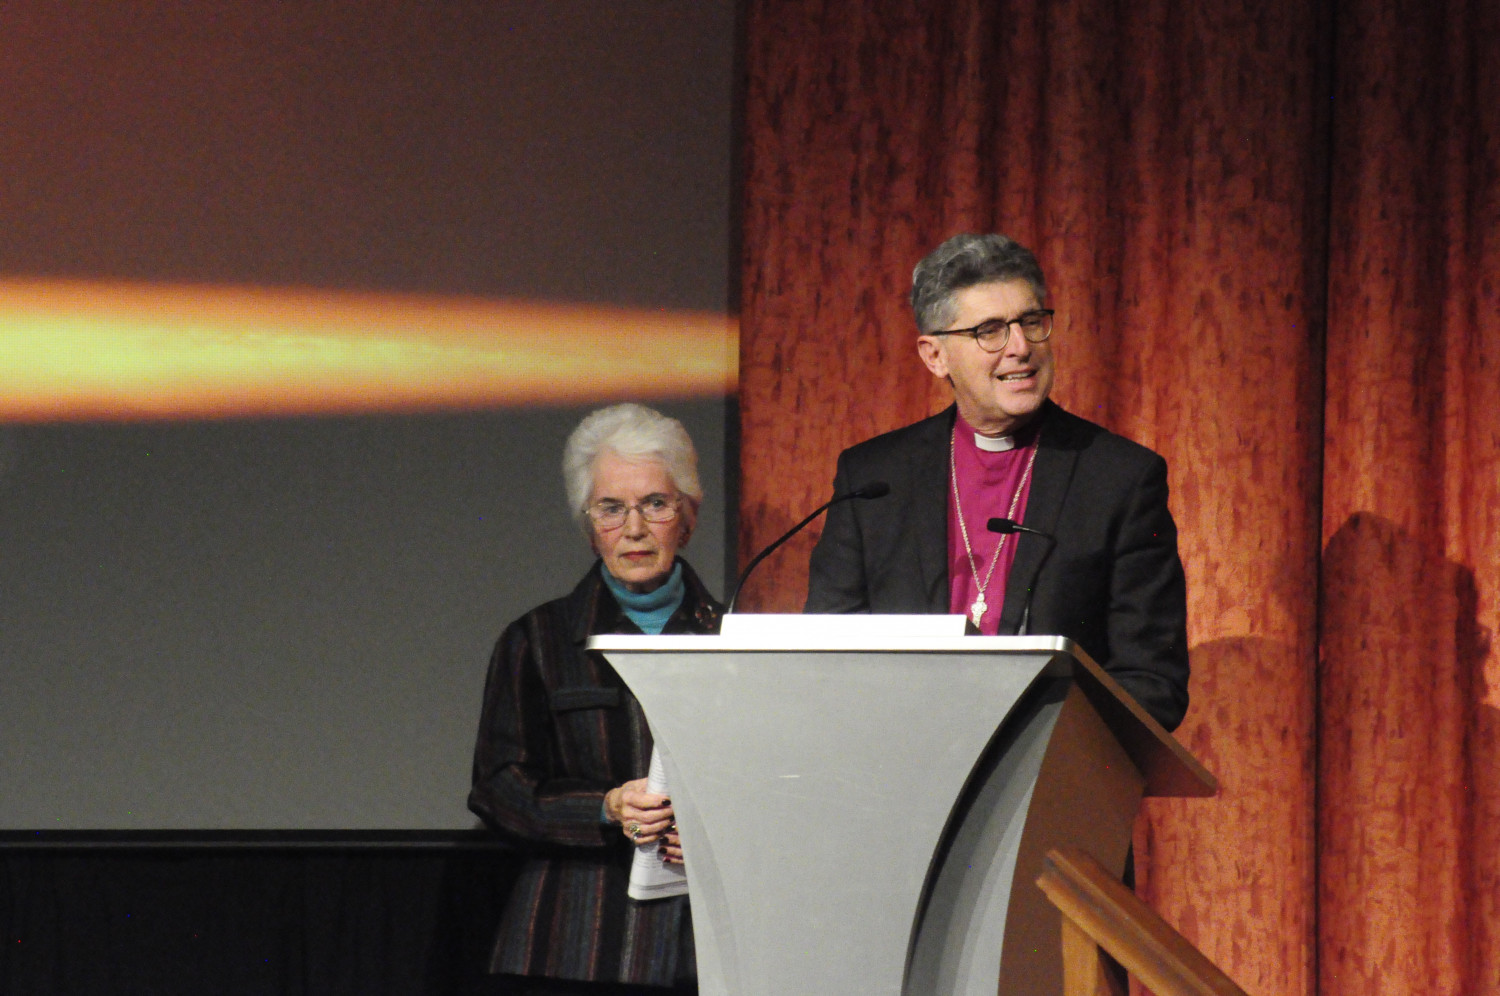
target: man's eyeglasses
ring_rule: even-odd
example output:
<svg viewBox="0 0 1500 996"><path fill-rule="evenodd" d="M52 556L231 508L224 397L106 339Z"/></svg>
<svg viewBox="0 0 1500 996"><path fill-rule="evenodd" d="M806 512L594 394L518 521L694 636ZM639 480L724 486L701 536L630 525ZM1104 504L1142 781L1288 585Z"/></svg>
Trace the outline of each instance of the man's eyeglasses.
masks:
<svg viewBox="0 0 1500 996"><path fill-rule="evenodd" d="M1049 338L1053 328L1054 309L1035 309L1009 320L991 319L971 328L924 333L930 335L969 335L986 352L997 352L1002 351L1009 340L1011 325L1018 326L1024 338L1030 343L1041 343Z"/></svg>
<svg viewBox="0 0 1500 996"><path fill-rule="evenodd" d="M629 504L616 500L601 500L587 507L586 512L596 527L601 530L611 530L623 526L632 510L638 511L646 522L659 524L673 521L679 515L679 501L677 496L658 494L649 494L637 503Z"/></svg>

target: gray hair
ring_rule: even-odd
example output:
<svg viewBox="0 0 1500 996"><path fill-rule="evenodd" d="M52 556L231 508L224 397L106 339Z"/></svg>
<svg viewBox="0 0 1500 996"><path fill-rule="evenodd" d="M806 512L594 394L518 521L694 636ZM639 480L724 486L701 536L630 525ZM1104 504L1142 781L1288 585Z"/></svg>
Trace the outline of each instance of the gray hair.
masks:
<svg viewBox="0 0 1500 996"><path fill-rule="evenodd" d="M658 460L663 464L676 489L690 500L695 514L703 494L697 467L697 454L689 435L679 421L637 403L622 403L595 411L585 417L567 440L562 459L563 476L570 511L585 533L589 534L586 506L593 488L595 463L602 452L610 451L627 460Z"/></svg>
<svg viewBox="0 0 1500 996"><path fill-rule="evenodd" d="M986 235L962 234L949 238L918 263L913 272L911 304L919 331L923 334L939 330L952 321L955 312L954 293L975 285L1020 279L1029 282L1040 304L1045 304L1046 294L1045 277L1032 251L999 233Z"/></svg>

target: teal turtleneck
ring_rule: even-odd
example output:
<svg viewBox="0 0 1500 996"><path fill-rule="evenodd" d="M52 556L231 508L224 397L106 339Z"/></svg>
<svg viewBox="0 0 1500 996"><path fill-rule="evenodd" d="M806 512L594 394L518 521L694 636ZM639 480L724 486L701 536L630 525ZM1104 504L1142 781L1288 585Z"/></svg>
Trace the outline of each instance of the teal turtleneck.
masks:
<svg viewBox="0 0 1500 996"><path fill-rule="evenodd" d="M667 622L680 605L686 593L681 561L675 562L667 581L655 589L644 593L631 591L605 568L601 567L601 574L607 586L627 616L646 634L660 634Z"/></svg>

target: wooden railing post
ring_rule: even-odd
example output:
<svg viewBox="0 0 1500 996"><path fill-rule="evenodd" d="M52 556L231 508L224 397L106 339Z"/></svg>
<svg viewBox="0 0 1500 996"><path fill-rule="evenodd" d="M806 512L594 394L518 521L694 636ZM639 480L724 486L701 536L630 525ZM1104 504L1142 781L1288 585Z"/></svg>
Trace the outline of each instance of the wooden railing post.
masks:
<svg viewBox="0 0 1500 996"><path fill-rule="evenodd" d="M1101 947L1158 996L1247 996L1240 987L1089 855L1076 848L1049 850L1038 885L1062 913L1062 944L1065 996L1123 996L1102 962Z"/></svg>
<svg viewBox="0 0 1500 996"><path fill-rule="evenodd" d="M1064 988L1064 996L1127 996L1115 976L1111 974L1105 964L1102 950L1095 941L1072 920L1064 915L1062 922L1062 953Z"/></svg>

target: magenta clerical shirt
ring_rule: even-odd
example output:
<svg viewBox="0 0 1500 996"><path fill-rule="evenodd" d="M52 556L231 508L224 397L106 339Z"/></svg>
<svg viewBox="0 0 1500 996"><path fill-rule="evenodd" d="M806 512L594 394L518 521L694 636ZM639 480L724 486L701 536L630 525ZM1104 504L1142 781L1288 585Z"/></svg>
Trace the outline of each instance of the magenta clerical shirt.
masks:
<svg viewBox="0 0 1500 996"><path fill-rule="evenodd" d="M951 483L948 498L948 556L951 612L969 616L983 578L989 577L984 593L987 609L978 628L984 635L997 635L1007 578L1014 557L1017 536L992 533L986 528L990 518L1003 517L1023 522L1031 478L1026 472L1034 454L1039 426L1029 427L1006 439L1010 446L998 452L983 449L976 443L974 429L959 415L955 424L953 460L964 519L978 579L969 564ZM990 567L998 551L999 562Z"/></svg>

